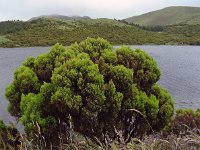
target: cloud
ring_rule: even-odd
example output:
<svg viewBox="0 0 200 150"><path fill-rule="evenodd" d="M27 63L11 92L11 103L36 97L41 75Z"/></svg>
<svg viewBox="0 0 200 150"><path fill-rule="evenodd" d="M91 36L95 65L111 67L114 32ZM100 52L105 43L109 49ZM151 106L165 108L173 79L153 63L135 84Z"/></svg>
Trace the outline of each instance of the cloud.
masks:
<svg viewBox="0 0 200 150"><path fill-rule="evenodd" d="M144 13L150 11L174 5L183 5L200 6L200 0L175 0L177 1L171 0L0 0L0 20L17 19L21 19L26 20L32 17L40 15L51 14L73 15L79 15L83 16L85 15L90 16L94 18L104 17L111 18L118 18L120 19Z"/></svg>

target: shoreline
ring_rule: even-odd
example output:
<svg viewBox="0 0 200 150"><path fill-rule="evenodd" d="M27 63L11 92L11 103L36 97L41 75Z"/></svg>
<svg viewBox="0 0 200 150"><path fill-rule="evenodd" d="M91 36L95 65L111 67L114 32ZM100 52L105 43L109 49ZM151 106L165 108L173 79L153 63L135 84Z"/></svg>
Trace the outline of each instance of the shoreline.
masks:
<svg viewBox="0 0 200 150"><path fill-rule="evenodd" d="M113 43L114 47L118 47L123 45L130 46L176 46L178 47L181 46L179 47L184 46L192 46L196 47L200 46L200 45L195 45L181 44L114 44ZM11 47L13 46L4 47L0 46L1 49L6 48L32 48L33 47L37 48L44 47L49 47L50 48L54 45L45 45L47 46L42 45L39 45L35 46L17 46ZM64 47L68 47L70 45L63 45Z"/></svg>

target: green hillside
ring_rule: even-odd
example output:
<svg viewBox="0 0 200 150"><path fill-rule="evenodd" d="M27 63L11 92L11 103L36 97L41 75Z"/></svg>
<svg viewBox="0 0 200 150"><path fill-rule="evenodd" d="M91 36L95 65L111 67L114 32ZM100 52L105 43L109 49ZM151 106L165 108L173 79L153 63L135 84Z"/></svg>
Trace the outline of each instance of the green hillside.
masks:
<svg viewBox="0 0 200 150"><path fill-rule="evenodd" d="M127 22L137 24L144 26L155 26L162 25L160 26L166 25L183 24L187 24L191 25L200 24L200 7L190 7L176 6L172 6L174 7L169 7L159 10L151 12L137 16L135 16L125 19Z"/></svg>
<svg viewBox="0 0 200 150"><path fill-rule="evenodd" d="M53 45L58 42L64 45L68 45L75 42L79 42L88 37L101 37L106 39L113 44L146 44L150 43L154 44L158 44L164 40L165 36L163 35L162 41L160 38L160 34L150 31L145 30L135 26L129 25L125 23L116 20L106 19L101 19L79 20L74 20L52 19L39 19L35 20L26 22L14 21L0 22L0 35L10 40L9 41L0 45L4 47L29 46L46 46Z"/></svg>
<svg viewBox="0 0 200 150"><path fill-rule="evenodd" d="M118 20L106 19L107 18L95 19L69 20L65 19L53 18L41 18L35 20L23 22L24 21L10 21L0 22L0 47L18 47L41 46L49 46L53 45L58 42L64 45L69 45L75 42L79 42L88 37L101 37L108 40L111 43L115 45L122 44L136 45L147 44L163 45L166 44L188 44L200 45L200 33L196 31L200 31L200 26L196 25L181 25L177 26L153 27L143 27L138 25L130 24L126 22Z"/></svg>

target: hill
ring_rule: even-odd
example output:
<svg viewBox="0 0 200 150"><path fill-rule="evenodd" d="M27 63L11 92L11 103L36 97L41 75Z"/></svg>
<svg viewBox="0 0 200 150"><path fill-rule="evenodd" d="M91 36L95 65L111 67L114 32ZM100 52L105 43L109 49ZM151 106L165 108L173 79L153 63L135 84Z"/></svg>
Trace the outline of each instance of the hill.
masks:
<svg viewBox="0 0 200 150"><path fill-rule="evenodd" d="M159 39L159 34L154 32L145 30L138 27L134 26L115 20L103 18L99 19L73 20L68 20L53 18L42 18L34 20L25 22L19 21L12 21L0 22L0 36L4 37L5 42L1 42L0 46L5 47L28 46L46 46L53 45L58 42L64 45L68 45L75 42L79 42L88 37L101 37L106 39L113 44L146 44L151 43L156 44L161 43L154 39Z"/></svg>
<svg viewBox="0 0 200 150"><path fill-rule="evenodd" d="M167 25L182 24L186 24L193 25L200 24L200 7L191 7L175 6L171 6L173 7L168 7L163 9L147 13L137 16L135 16L125 19L126 22L137 24L144 26L160 26Z"/></svg>
<svg viewBox="0 0 200 150"><path fill-rule="evenodd" d="M170 44L185 44L200 45L200 25L174 25L162 27L145 27L128 23L124 21L108 19L104 18L96 19L92 19L70 20L58 18L40 18L27 21L10 21L0 22L0 47L18 47L41 46L49 46L53 45L58 42L64 45L69 45L75 42L79 42L88 37L101 37L108 40L111 43L115 45L124 44L134 45L149 44L159 45Z"/></svg>

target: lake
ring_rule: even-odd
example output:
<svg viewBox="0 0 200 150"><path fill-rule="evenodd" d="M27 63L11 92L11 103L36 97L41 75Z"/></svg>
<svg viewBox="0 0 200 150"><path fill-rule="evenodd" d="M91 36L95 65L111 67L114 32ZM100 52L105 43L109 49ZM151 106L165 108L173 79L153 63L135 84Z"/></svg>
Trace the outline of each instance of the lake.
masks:
<svg viewBox="0 0 200 150"><path fill-rule="evenodd" d="M170 92L172 96L175 101L175 108L194 108L192 109L200 108L200 47L196 46L130 46L134 49L136 48L140 48L143 50L147 51L157 62L161 70L161 78L159 84ZM26 59L27 56L36 56L49 50L49 47L34 47L32 48L0 48L0 117L6 122L15 122L15 119L9 115L7 111L7 107L8 103L4 96L5 91L5 87L13 80L13 73L16 68L20 66L22 62Z"/></svg>

